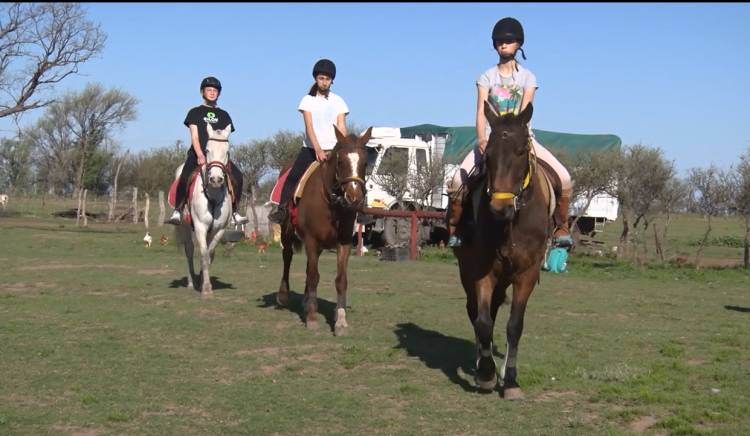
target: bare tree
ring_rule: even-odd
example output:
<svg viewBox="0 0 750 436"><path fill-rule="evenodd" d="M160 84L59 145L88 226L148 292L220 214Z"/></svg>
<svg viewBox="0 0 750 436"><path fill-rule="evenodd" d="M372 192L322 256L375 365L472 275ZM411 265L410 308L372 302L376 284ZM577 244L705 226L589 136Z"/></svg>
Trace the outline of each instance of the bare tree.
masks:
<svg viewBox="0 0 750 436"><path fill-rule="evenodd" d="M664 189L658 199L658 209L660 213L664 215L664 228L660 237L657 231L655 223L654 225L655 243L658 255L663 262L666 249L667 237L669 227L673 214L683 210L686 206L687 199L690 193L687 183L674 175L667 182Z"/></svg>
<svg viewBox="0 0 750 436"><path fill-rule="evenodd" d="M270 140L272 144L268 150L268 162L271 168L279 171L287 166L292 164L303 144L304 134L285 130L279 130Z"/></svg>
<svg viewBox="0 0 750 436"><path fill-rule="evenodd" d="M370 175L371 180L382 187L388 194L397 199L399 203L402 202L405 196L409 191L410 176L408 173L409 164L408 149L396 147L388 148L381 159L377 174Z"/></svg>
<svg viewBox="0 0 750 436"><path fill-rule="evenodd" d="M232 155L232 161L236 163L242 171L244 179L244 185L250 195L250 207L253 217L254 229L257 234L259 230L257 213L255 208L260 188L260 181L270 170L269 163L269 151L275 144L270 140L262 140L258 141L252 141L246 144L242 144L234 148Z"/></svg>
<svg viewBox="0 0 750 436"><path fill-rule="evenodd" d="M16 116L25 111L46 106L55 101L44 94L54 85L72 74L78 73L79 65L101 53L107 36L101 29L99 25L87 20L81 6L76 3L1 3L0 8L0 96L0 118L12 115Z"/></svg>
<svg viewBox="0 0 750 436"><path fill-rule="evenodd" d="M428 162L417 162L417 171L411 174L407 178L408 187L414 198L420 205L428 207L431 205L428 202L430 195L442 195L442 187L445 182L445 172L443 160L441 156L435 156Z"/></svg>
<svg viewBox="0 0 750 436"><path fill-rule="evenodd" d="M734 205L737 211L744 219L745 232L744 237L744 267L750 270L750 147L744 154L740 156L740 162L736 169L735 178L735 188Z"/></svg>
<svg viewBox="0 0 750 436"><path fill-rule="evenodd" d="M700 211L707 219L707 228L697 250L695 259L696 269L698 269L701 255L712 229L712 218L728 211L732 199L731 182L731 174L716 167L712 164L709 168L705 169L695 168L690 170L688 178L688 182L692 190L693 200Z"/></svg>
<svg viewBox="0 0 750 436"><path fill-rule="evenodd" d="M595 150L577 153L571 160L568 166L573 184L572 198L576 199L576 203L583 205L575 212L576 216L570 227L574 229L580 219L586 212L596 196L613 191L616 185L616 177L618 166L622 160L622 152L618 149L610 150Z"/></svg>
<svg viewBox="0 0 750 436"><path fill-rule="evenodd" d="M619 199L623 221L623 232L621 236L621 240L627 248L631 240L643 243L643 252L646 253L646 238L640 238L639 224L643 222L643 230L647 231L650 220L658 211L657 206L657 200L662 194L668 182L674 175L674 167L672 162L667 162L659 148L652 148L639 144L625 148L622 161L617 170L617 181L614 194ZM629 235L631 219L634 233Z"/></svg>
<svg viewBox="0 0 750 436"><path fill-rule="evenodd" d="M0 191L12 193L18 191L26 191L30 190L33 180L32 161L32 144L28 141L20 138L8 139L4 138L0 140Z"/></svg>

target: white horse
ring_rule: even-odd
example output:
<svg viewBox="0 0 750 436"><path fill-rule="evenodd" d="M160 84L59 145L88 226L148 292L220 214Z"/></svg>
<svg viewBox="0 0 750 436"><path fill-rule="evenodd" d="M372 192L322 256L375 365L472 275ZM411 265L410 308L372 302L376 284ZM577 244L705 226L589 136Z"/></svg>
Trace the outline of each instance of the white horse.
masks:
<svg viewBox="0 0 750 436"><path fill-rule="evenodd" d="M232 211L231 198L228 187L228 171L226 167L228 160L229 137L231 130L231 124L224 129L214 131L209 123L206 159L206 166L201 168L192 192L192 197L187 206L192 217L192 226L184 219L177 229L178 243L183 243L188 265L188 287L194 287L193 281L194 273L193 258L194 246L197 242L200 252L202 284L201 297L211 297L213 293L208 268L214 257L214 250L219 243L228 224ZM177 178L183 169L181 165L176 172Z"/></svg>

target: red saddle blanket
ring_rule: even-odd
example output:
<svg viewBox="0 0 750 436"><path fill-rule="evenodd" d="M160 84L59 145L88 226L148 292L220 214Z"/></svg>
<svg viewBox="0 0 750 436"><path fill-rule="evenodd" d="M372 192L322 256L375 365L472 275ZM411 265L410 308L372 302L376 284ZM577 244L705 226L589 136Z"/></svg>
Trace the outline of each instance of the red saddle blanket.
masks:
<svg viewBox="0 0 750 436"><path fill-rule="evenodd" d="M185 206L182 215L183 221L189 224L192 224L192 219L188 205L191 203L192 195L194 188L199 173L196 169L193 173L189 179L187 191L186 208ZM177 186L179 182L179 177L173 181L170 187L168 194L168 202L173 209L175 206L176 194Z"/></svg>
<svg viewBox="0 0 750 436"><path fill-rule="evenodd" d="M280 204L281 198L281 193L286 180L289 173L291 169L291 167L280 175L271 193L270 198L270 202L277 205ZM296 203L293 201L290 207L291 222L294 227L297 223L297 211Z"/></svg>

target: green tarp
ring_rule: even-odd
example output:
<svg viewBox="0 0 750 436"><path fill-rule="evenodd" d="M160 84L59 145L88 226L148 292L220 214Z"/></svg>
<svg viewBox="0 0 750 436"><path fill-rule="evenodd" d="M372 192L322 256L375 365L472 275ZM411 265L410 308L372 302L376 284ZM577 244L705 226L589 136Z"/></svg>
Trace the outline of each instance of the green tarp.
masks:
<svg viewBox="0 0 750 436"><path fill-rule="evenodd" d="M422 124L417 126L404 127L400 129L402 138L412 138L418 135L431 134L437 136L446 136L446 144L443 156L446 163L459 164L470 150L476 145L476 135L474 126L447 127L430 124ZM538 142L552 150L562 150L571 155L584 151L595 150L620 149L622 141L618 136L610 134L593 135L589 134L578 134L555 132L536 129L532 129Z"/></svg>

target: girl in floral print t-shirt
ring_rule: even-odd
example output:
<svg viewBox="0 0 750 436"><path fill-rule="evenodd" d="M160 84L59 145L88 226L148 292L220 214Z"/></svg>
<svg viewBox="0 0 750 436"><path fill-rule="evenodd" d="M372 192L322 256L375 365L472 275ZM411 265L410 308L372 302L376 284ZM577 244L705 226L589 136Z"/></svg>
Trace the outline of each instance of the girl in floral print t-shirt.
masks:
<svg viewBox="0 0 750 436"><path fill-rule="evenodd" d="M477 96L476 119L477 145L465 158L448 186L450 201L448 216L449 246L454 247L461 246L462 242L455 230L461 221L464 201L468 194L463 187L476 172L475 167L481 162L491 128L484 114L484 102L488 101L499 115L511 113L518 115L531 102L538 87L535 75L515 60L516 53L520 50L525 60L523 51L524 35L522 25L515 18L507 17L498 21L493 30L492 36L493 46L501 60L482 74L477 81ZM569 173L559 161L535 139L529 125L531 141L537 158L547 163L557 174L561 182L562 195L558 195L555 216L556 229L554 235L555 242L561 245L572 245L572 240L568 227L568 210L572 184Z"/></svg>

